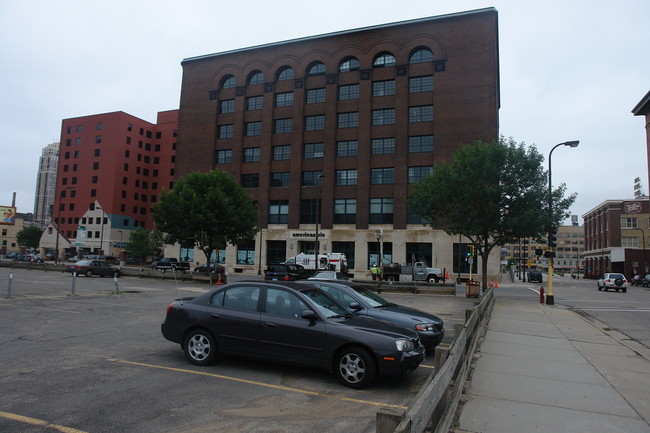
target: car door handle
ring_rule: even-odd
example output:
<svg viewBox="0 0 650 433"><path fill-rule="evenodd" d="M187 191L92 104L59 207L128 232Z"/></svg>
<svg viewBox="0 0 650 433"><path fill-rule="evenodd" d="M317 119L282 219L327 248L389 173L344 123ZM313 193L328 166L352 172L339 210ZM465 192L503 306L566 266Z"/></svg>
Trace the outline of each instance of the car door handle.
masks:
<svg viewBox="0 0 650 433"><path fill-rule="evenodd" d="M271 322L265 322L265 326L270 327L276 327L276 324Z"/></svg>
<svg viewBox="0 0 650 433"><path fill-rule="evenodd" d="M210 316L214 318L220 318L220 315L217 313L211 313Z"/></svg>

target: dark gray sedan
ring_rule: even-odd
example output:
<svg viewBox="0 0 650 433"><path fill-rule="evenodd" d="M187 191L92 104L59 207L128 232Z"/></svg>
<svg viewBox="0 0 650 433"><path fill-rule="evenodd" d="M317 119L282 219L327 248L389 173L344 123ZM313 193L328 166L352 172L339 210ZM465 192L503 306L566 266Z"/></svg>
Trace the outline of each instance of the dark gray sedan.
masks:
<svg viewBox="0 0 650 433"><path fill-rule="evenodd" d="M94 275L98 275L102 277L119 277L121 273L119 268L111 266L102 261L90 260L80 260L73 264L66 264L66 272L74 273L78 275L84 275L87 277L91 277Z"/></svg>

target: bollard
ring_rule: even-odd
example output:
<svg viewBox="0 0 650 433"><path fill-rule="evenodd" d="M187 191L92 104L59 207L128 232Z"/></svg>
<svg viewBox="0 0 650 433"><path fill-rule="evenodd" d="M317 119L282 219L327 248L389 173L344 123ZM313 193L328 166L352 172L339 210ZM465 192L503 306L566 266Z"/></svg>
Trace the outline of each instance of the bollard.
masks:
<svg viewBox="0 0 650 433"><path fill-rule="evenodd" d="M8 290L6 298L6 299L10 299L12 294L12 290L13 274L12 272L9 273Z"/></svg>
<svg viewBox="0 0 650 433"><path fill-rule="evenodd" d="M72 286L71 291L72 296L75 296L76 282L76 277L77 273L76 272L72 272Z"/></svg>
<svg viewBox="0 0 650 433"><path fill-rule="evenodd" d="M119 289L118 280L117 276L114 276L115 292L119 294Z"/></svg>
<svg viewBox="0 0 650 433"><path fill-rule="evenodd" d="M540 288L539 294L540 292L540 303L543 304L544 304L544 288L542 285Z"/></svg>

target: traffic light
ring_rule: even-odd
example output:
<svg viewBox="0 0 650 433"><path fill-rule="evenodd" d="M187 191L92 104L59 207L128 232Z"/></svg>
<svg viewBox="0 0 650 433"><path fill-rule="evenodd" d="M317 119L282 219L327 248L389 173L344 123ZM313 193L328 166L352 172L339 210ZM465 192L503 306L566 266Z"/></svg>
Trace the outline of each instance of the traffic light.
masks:
<svg viewBox="0 0 650 433"><path fill-rule="evenodd" d="M555 249L557 246L557 232L555 231L551 231L549 235L549 244L548 244L551 249Z"/></svg>

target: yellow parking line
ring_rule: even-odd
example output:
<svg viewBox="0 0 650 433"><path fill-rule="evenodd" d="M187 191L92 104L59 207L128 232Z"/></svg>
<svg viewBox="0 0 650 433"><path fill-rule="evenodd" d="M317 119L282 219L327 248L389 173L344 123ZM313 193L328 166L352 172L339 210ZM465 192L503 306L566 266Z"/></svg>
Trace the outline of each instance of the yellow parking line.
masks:
<svg viewBox="0 0 650 433"><path fill-rule="evenodd" d="M28 424L41 426L49 428L55 429L63 433L85 433L83 431L54 424L44 421L11 413L0 411L0 417Z"/></svg>
<svg viewBox="0 0 650 433"><path fill-rule="evenodd" d="M261 382L221 375L212 373L202 372L185 369L170 367L149 364L115 359L109 359L108 362L114 362L145 367L161 369L171 371L201 375L216 378L254 385L270 388L328 398L335 398L345 401L349 401L369 405L384 407L389 407L403 409L407 409L406 406L395 405L351 398L343 397L338 397L327 394L279 385L275 385Z"/></svg>

